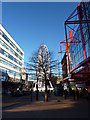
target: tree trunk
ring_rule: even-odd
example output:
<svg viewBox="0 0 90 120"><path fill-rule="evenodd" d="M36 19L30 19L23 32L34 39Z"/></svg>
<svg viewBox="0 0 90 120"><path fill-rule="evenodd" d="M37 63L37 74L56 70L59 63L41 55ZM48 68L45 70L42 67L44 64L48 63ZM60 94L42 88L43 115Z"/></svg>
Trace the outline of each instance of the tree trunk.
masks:
<svg viewBox="0 0 90 120"><path fill-rule="evenodd" d="M36 92L36 99L38 102L38 76L37 78L37 83L36 87L37 91Z"/></svg>
<svg viewBox="0 0 90 120"><path fill-rule="evenodd" d="M45 90L45 102L49 101L48 100L47 92Z"/></svg>
<svg viewBox="0 0 90 120"><path fill-rule="evenodd" d="M38 85L37 83L36 88L37 88L36 95L36 99L38 102Z"/></svg>
<svg viewBox="0 0 90 120"><path fill-rule="evenodd" d="M45 102L49 101L48 100L47 89L47 84L46 73L45 74Z"/></svg>

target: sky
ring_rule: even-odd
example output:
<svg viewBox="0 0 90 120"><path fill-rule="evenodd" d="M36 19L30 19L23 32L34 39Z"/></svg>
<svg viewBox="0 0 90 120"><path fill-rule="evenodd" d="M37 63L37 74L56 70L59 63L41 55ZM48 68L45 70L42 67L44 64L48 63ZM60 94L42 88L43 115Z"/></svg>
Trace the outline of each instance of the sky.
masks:
<svg viewBox="0 0 90 120"><path fill-rule="evenodd" d="M41 44L45 44L48 47L49 51L53 51L54 53L54 58L57 59L58 59L58 53L60 50L60 41L62 41L65 35L64 24L65 21L68 17L74 10L76 7L78 3L76 2L37 2L3 2L2 5L2 24L9 33L13 38L20 46L23 49L24 53L24 61L27 62L29 61L29 57L33 55L31 54L38 50ZM61 56L59 54L59 60L61 60Z"/></svg>

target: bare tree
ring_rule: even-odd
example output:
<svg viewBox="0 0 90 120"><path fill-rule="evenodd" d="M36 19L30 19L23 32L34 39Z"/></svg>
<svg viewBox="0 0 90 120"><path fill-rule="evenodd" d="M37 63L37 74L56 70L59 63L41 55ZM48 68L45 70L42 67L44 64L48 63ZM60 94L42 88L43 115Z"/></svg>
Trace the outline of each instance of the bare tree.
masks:
<svg viewBox="0 0 90 120"><path fill-rule="evenodd" d="M49 72L52 67L52 69L56 69L56 68L58 64L56 59L55 61L53 57L53 52L50 52L46 49L48 48L44 45L40 46L39 50L33 53L29 60L29 63L27 64L28 68L28 70L35 74L37 81L37 86L36 84L37 89L36 100L38 100L38 83L39 77L43 77L44 78L45 86L45 101L48 101L47 87L49 83L49 79L50 81L49 76ZM44 48L45 46L46 48Z"/></svg>

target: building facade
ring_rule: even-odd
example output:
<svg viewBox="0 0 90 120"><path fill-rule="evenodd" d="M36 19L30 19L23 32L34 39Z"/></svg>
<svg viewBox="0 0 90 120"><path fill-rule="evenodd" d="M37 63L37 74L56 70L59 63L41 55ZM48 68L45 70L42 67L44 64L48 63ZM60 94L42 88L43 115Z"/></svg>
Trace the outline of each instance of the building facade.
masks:
<svg viewBox="0 0 90 120"><path fill-rule="evenodd" d="M90 10L90 2L83 2L79 3L75 10L70 14L65 22L65 29L66 41L62 41L61 44L64 43L65 47L65 49L67 56L67 60L65 60L65 54L62 60L62 70L64 74L65 72L65 62L67 65L67 75L69 76L65 76L65 78L63 80L64 82L73 83L74 88L78 86L86 87L90 86L90 14L89 16Z"/></svg>
<svg viewBox="0 0 90 120"><path fill-rule="evenodd" d="M71 41L69 46L68 49L70 53L69 59L70 61L70 71L69 71L71 75L71 79L72 78L77 81L81 81L81 82L90 80L90 17L89 15L90 11L89 6L90 8L90 2L85 2L87 3L82 3L78 4L76 11L77 9L77 13L78 21L76 25L74 25L76 28L74 33L72 37L72 41ZM71 52L73 51L74 53ZM75 22L76 24L76 21Z"/></svg>
<svg viewBox="0 0 90 120"><path fill-rule="evenodd" d="M61 62L62 66L63 79L68 76L68 75L67 62L67 57L66 53L65 53Z"/></svg>
<svg viewBox="0 0 90 120"><path fill-rule="evenodd" d="M22 73L24 65L24 52L21 48L10 35L2 25L0 23L0 79L3 81L7 80L7 79L11 81L15 81L19 82L20 80L21 78L22 80Z"/></svg>

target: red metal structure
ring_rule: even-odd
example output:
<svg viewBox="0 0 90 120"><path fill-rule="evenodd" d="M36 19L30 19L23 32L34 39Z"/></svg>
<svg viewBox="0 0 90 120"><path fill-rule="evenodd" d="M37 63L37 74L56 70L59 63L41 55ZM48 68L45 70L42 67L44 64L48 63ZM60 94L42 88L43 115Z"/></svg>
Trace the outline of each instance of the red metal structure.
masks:
<svg viewBox="0 0 90 120"><path fill-rule="evenodd" d="M68 80L70 78L75 80L73 81L82 81L80 82L90 81L90 2L81 2L68 18L65 22L65 31L66 41L62 42L60 42L60 45L64 43L65 45L67 56L68 68L68 72L69 70L68 74L70 74L70 77L65 78L64 80Z"/></svg>

